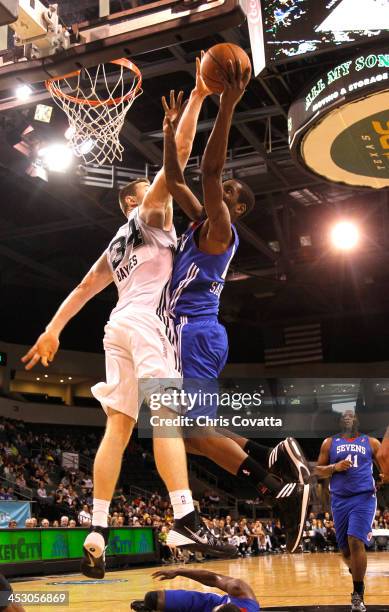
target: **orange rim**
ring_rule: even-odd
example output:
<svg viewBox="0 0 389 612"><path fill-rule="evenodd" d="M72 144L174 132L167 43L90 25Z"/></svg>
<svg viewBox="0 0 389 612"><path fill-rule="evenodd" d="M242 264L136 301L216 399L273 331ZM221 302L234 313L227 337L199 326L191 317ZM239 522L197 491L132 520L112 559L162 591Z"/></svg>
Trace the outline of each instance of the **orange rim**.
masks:
<svg viewBox="0 0 389 612"><path fill-rule="evenodd" d="M121 58L108 63L116 64L124 67L135 73L138 80L135 88L125 95L115 98L100 101L81 98L64 93L58 86L59 81L79 75L81 71L80 69L62 76L49 79L45 81L45 85L48 91L54 96L65 99L72 102L93 106L98 106L103 105L112 106L117 105L126 100L135 97L141 88L142 84L142 75L140 69L131 61L126 58Z"/></svg>

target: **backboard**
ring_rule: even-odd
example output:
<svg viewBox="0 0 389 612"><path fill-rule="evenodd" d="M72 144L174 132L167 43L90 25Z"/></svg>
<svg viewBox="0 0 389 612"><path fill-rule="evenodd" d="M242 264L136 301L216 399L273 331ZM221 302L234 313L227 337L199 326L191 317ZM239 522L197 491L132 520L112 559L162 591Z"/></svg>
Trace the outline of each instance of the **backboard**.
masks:
<svg viewBox="0 0 389 612"><path fill-rule="evenodd" d="M79 0L75 2L65 0L57 5L51 5L47 2L19 0L19 19L9 26L2 26L8 30L7 37L2 29L1 40L7 40L6 48L0 51L0 101L6 97L2 93L18 85L37 83L53 76L59 76L84 67L89 67L123 57L132 57L136 54L153 51L206 36L240 24L244 19L244 13L238 0L163 0L156 2L148 2L144 0L119 1L99 0Z"/></svg>

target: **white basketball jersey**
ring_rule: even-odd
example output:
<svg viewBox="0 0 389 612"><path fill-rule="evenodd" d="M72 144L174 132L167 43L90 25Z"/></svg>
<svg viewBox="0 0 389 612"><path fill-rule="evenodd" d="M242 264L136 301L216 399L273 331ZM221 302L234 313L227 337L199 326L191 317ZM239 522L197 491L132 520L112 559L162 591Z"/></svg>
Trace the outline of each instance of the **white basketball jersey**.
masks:
<svg viewBox="0 0 389 612"><path fill-rule="evenodd" d="M129 215L128 222L119 229L106 251L109 264L112 270L113 278L118 290L118 302L111 314L111 318L119 316L128 316L132 310L151 310L156 312L160 305L165 286L171 277L174 253L177 245L177 238L174 225L170 231L166 231L147 225L140 217L138 207Z"/></svg>

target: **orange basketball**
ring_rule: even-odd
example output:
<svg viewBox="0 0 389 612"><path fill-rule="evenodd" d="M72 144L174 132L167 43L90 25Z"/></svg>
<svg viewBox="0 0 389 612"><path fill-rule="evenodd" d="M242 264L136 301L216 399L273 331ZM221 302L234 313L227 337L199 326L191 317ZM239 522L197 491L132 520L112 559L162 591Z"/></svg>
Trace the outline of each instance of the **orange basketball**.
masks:
<svg viewBox="0 0 389 612"><path fill-rule="evenodd" d="M251 65L250 58L244 50L235 44L229 43L220 43L210 48L203 57L201 63L201 75L206 85L213 93L220 94L223 92L223 83L220 78L220 74L227 75L228 64L228 60L232 60L233 64L240 60L242 68L242 74L249 66L251 75Z"/></svg>

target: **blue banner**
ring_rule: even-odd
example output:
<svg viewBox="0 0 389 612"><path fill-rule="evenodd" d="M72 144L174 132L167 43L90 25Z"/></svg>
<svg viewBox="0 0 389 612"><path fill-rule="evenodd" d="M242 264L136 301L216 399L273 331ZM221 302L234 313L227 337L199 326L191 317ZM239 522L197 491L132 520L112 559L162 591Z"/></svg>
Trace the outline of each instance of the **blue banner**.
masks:
<svg viewBox="0 0 389 612"><path fill-rule="evenodd" d="M8 528L9 522L12 520L16 520L18 528L24 528L26 519L31 518L31 507L29 502L14 501L10 501L0 500L0 528Z"/></svg>

